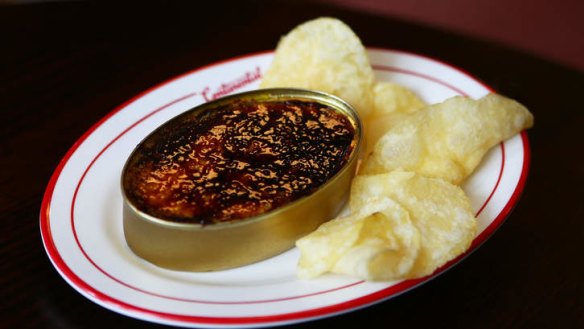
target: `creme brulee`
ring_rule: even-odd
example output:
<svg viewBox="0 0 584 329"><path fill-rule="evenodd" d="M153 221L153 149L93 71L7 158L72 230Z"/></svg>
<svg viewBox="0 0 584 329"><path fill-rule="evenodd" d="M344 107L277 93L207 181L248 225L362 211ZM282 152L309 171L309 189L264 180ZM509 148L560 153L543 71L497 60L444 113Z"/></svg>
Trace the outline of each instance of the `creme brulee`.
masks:
<svg viewBox="0 0 584 329"><path fill-rule="evenodd" d="M355 129L348 117L324 104L311 101L255 101L239 100L186 117L161 131L146 142L129 167L123 181L128 198L139 210L161 219L184 223L208 224L236 220L258 215L277 208L311 193L339 171L345 165L355 146Z"/></svg>

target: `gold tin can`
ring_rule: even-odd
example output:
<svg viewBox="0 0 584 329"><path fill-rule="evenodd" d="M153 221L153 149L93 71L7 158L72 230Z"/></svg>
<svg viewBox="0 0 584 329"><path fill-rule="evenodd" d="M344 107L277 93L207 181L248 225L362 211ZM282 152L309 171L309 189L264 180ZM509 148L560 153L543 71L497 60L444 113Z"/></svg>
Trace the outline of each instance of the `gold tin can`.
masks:
<svg viewBox="0 0 584 329"><path fill-rule="evenodd" d="M335 96L321 92L299 89L280 88L278 89L262 89L224 97L198 106L170 120L144 139L131 154L122 172L123 222L125 238L130 249L138 256L158 266L169 269L187 271L211 271L227 269L254 263L274 256L292 248L298 239L313 231L322 223L335 217L344 206L348 198L351 182L356 172L362 140L362 125L357 113L349 104ZM354 147L348 160L340 170L312 193L273 210L259 215L238 220L211 224L181 223L155 217L140 210L128 199L123 182L129 164L142 145L158 130L170 124L176 119L187 113L213 108L240 99L247 100L270 101L303 100L323 104L345 115L351 123L355 131L354 138Z"/></svg>

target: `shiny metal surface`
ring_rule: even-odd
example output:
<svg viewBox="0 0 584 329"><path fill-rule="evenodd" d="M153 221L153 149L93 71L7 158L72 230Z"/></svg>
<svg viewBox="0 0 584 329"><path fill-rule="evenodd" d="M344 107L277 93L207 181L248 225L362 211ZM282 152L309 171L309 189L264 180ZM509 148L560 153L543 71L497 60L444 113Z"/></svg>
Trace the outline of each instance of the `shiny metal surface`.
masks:
<svg viewBox="0 0 584 329"><path fill-rule="evenodd" d="M199 111L231 102L237 99L250 99L259 101L286 100L301 100L314 101L327 105L344 114L349 118L355 129L355 146L347 162L341 170L311 194L281 207L260 215L236 221L205 225L174 222L154 217L137 209L128 199L122 183L122 192L124 196L123 215L125 239L135 254L152 263L165 268L188 271L210 271L226 269L253 263L276 255L293 247L296 240L315 229L322 223L334 217L341 209L347 200L351 181L355 173L361 147L362 129L360 120L354 109L344 101L334 96L324 93L298 89L263 89L229 96L203 104L186 112ZM122 174L122 182L128 165L142 143L134 151L128 160ZM165 127L185 114L181 114L157 129Z"/></svg>

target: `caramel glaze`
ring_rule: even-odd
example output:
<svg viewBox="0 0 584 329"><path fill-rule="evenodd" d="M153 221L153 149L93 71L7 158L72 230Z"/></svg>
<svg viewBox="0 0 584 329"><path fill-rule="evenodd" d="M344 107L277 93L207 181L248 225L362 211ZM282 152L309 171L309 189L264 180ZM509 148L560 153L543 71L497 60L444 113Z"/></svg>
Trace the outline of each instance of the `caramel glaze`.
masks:
<svg viewBox="0 0 584 329"><path fill-rule="evenodd" d="M147 140L127 169L123 184L129 200L140 210L161 219L178 222L208 224L242 219L272 210L311 193L339 171L348 160L355 146L353 125L346 116L322 104L306 101L288 101L272 102L238 101L192 116L184 116L178 121L156 133Z"/></svg>

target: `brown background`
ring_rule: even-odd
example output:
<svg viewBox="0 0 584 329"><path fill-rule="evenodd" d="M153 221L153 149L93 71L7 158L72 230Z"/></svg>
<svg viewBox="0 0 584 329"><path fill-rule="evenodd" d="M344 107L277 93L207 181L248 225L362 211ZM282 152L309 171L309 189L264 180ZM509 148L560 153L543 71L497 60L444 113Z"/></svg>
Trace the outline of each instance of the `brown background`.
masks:
<svg viewBox="0 0 584 329"><path fill-rule="evenodd" d="M311 1L262 1L232 2L216 0L203 7L197 2L112 3L108 2L72 2L0 7L0 26L2 44L0 76L0 328L157 328L161 326L125 317L96 305L76 292L58 275L45 254L39 232L39 210L43 194L53 170L73 143L98 120L125 101L150 87L189 70L234 56L272 49L280 36L299 23L323 15L339 17L351 26L368 46L401 49L434 57L470 72L500 92L525 104L535 115L536 127L528 132L532 149L531 169L526 188L519 204L503 226L480 248L460 264L427 284L391 300L347 314L297 325L306 328L350 326L428 328L584 328L584 264L581 259L584 236L584 205L582 201L584 178L582 89L584 74L580 71L504 46L382 15L368 14Z"/></svg>
<svg viewBox="0 0 584 329"><path fill-rule="evenodd" d="M559 63L584 71L584 20L582 16L584 12L584 1L578 0L406 0L320 0L326 3L331 3L364 12L398 18L424 25L475 37L519 49Z"/></svg>

